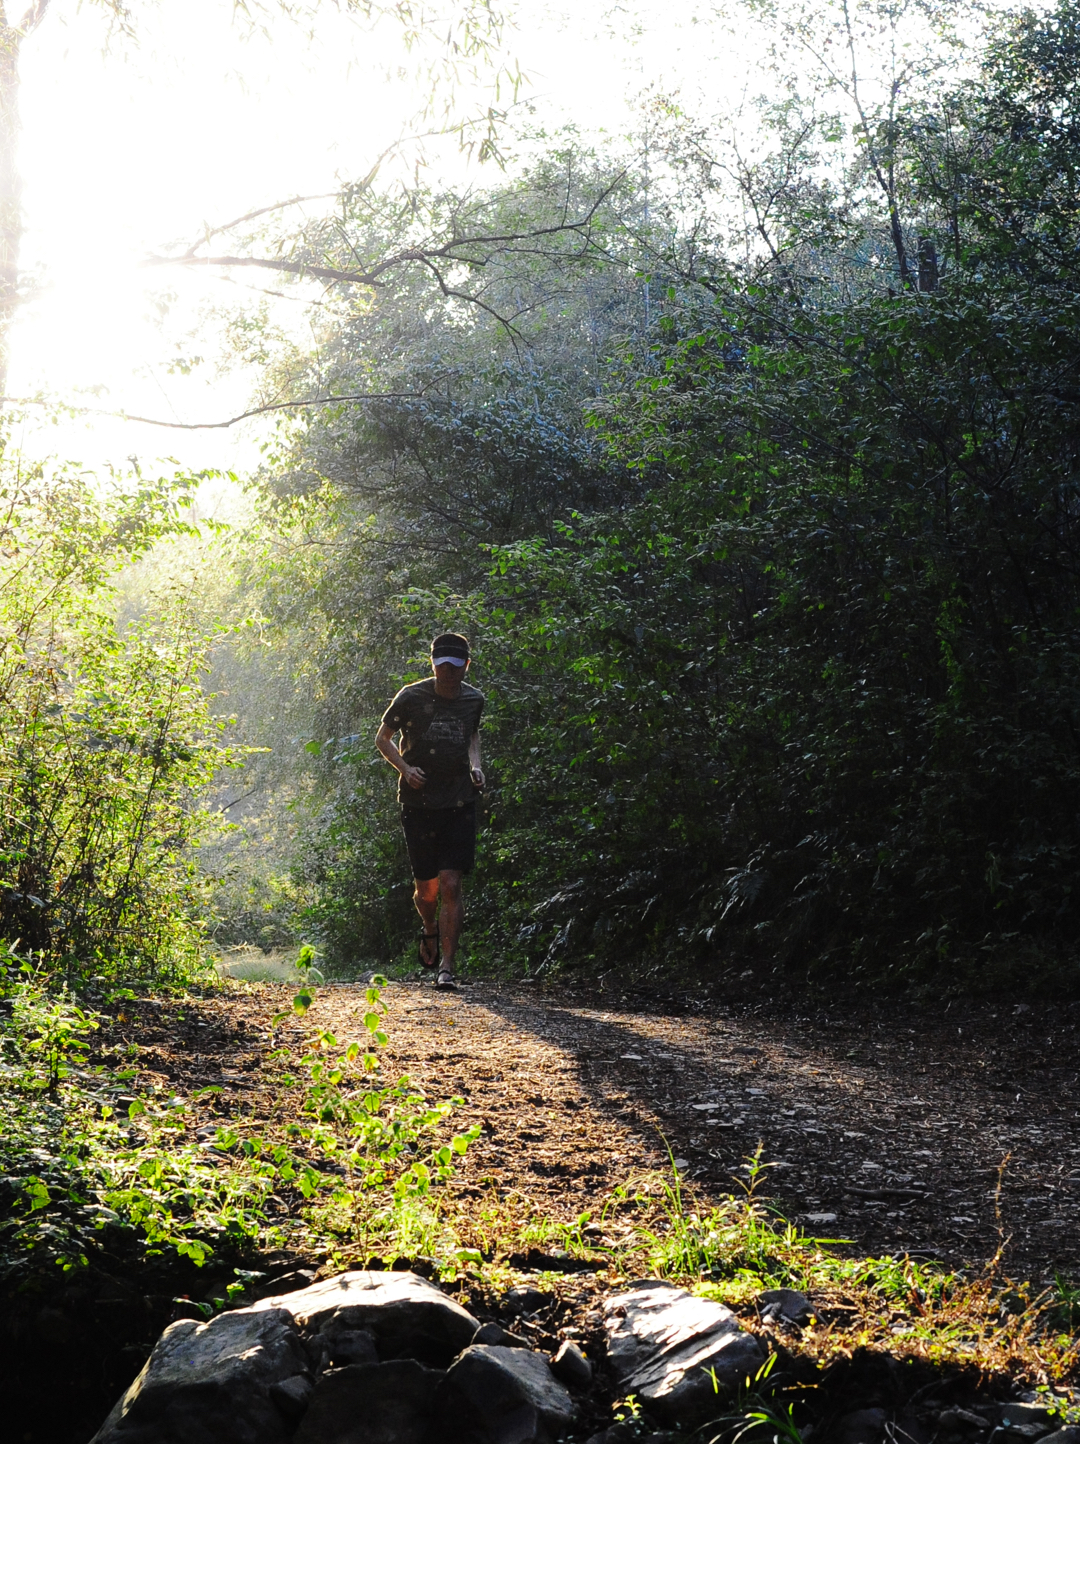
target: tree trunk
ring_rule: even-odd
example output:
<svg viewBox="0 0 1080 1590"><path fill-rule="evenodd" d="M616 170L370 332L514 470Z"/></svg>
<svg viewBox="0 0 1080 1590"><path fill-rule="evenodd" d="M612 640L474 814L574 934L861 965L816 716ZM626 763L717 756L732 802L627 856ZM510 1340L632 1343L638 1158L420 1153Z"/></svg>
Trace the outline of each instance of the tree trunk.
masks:
<svg viewBox="0 0 1080 1590"><path fill-rule="evenodd" d="M19 122L18 100L19 84L19 52L25 32L23 26L9 24L4 6L0 3L0 399L5 395L7 388L10 333L18 302L18 266L22 229L21 186L17 165Z"/></svg>
<svg viewBox="0 0 1080 1590"><path fill-rule="evenodd" d="M41 24L51 0L33 0L17 24L10 21L5 0L0 0L0 401L6 396L12 324L19 305L19 257L23 231L22 188L18 167L19 124L19 67L22 42Z"/></svg>

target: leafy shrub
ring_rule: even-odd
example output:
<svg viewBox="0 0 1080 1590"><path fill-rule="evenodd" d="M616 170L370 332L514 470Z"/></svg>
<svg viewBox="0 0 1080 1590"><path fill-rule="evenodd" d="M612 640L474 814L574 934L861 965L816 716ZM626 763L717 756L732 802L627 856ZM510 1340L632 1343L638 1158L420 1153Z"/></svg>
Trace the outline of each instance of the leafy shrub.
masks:
<svg viewBox="0 0 1080 1590"><path fill-rule="evenodd" d="M201 684L208 639L179 599L150 619L119 633L111 612L110 577L124 560L138 557L157 537L191 528L186 517L197 478L141 482L102 501L82 480L40 467L26 475L18 459L6 453L0 459L2 577L0 581L0 935L31 952L47 952L53 963L107 975L183 975L200 962L200 895L188 848L199 832L196 795L237 754L221 747L222 726L212 718Z"/></svg>

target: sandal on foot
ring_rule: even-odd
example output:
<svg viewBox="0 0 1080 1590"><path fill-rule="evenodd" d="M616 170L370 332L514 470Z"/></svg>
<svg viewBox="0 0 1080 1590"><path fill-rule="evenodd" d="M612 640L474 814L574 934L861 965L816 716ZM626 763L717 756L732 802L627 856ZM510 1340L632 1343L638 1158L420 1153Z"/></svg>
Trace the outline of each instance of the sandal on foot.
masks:
<svg viewBox="0 0 1080 1590"><path fill-rule="evenodd" d="M433 969L437 963L439 950L439 936L437 932L421 933L419 944L419 956L420 964L426 969ZM424 947L427 942L435 944L435 950L430 959L425 959Z"/></svg>
<svg viewBox="0 0 1080 1590"><path fill-rule="evenodd" d="M435 980L435 988L444 991L457 991L458 985L454 978L453 973L445 969L440 969Z"/></svg>

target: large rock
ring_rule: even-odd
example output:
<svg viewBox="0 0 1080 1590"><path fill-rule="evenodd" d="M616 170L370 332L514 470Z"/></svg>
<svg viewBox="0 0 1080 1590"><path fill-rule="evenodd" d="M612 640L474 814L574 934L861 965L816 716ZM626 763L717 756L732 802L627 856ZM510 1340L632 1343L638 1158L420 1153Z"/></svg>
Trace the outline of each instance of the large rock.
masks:
<svg viewBox="0 0 1080 1590"><path fill-rule="evenodd" d="M266 1298L254 1305L254 1311L287 1311L305 1335L323 1338L331 1362L335 1361L335 1343L369 1332L381 1360L412 1358L432 1367L445 1368L470 1344L478 1328L478 1321L438 1287L411 1272L360 1272L348 1272L300 1290Z"/></svg>
<svg viewBox="0 0 1080 1590"><path fill-rule="evenodd" d="M575 1409L568 1392L557 1381L546 1358L530 1349L477 1345L462 1353L448 1371L440 1396L444 1440L502 1444L539 1443L554 1441L569 1428Z"/></svg>
<svg viewBox="0 0 1080 1590"><path fill-rule="evenodd" d="M262 1313L247 1309L224 1313L201 1325L185 1319L168 1326L154 1347L146 1365L112 1411L93 1441L101 1443L198 1443L271 1442L287 1440L290 1426L273 1388L306 1372L307 1364L300 1338L289 1313Z"/></svg>
<svg viewBox="0 0 1080 1590"><path fill-rule="evenodd" d="M294 1438L298 1443L361 1443L378 1444L427 1443L440 1438L436 1423L435 1394L446 1376L442 1371L429 1369L412 1360L398 1360L329 1370L319 1381Z"/></svg>
<svg viewBox="0 0 1080 1590"><path fill-rule="evenodd" d="M1041 1436L1037 1439L1036 1444L1080 1444L1080 1426L1070 1424L1061 1426L1050 1434Z"/></svg>
<svg viewBox="0 0 1080 1590"><path fill-rule="evenodd" d="M102 1442L258 1442L295 1440L302 1443L540 1442L557 1439L571 1423L575 1406L545 1357L498 1329L499 1345L471 1345L481 1332L474 1317L437 1287L410 1272L353 1272L217 1316L208 1323L179 1320L162 1334L141 1374L117 1405L95 1440Z"/></svg>
<svg viewBox="0 0 1080 1590"><path fill-rule="evenodd" d="M609 1299L605 1307L608 1352L622 1395L636 1395L642 1406L664 1425L690 1429L714 1417L722 1406L716 1391L731 1391L759 1368L765 1357L759 1342L742 1328L731 1311L722 1305L696 1298L682 1288L651 1280Z"/></svg>

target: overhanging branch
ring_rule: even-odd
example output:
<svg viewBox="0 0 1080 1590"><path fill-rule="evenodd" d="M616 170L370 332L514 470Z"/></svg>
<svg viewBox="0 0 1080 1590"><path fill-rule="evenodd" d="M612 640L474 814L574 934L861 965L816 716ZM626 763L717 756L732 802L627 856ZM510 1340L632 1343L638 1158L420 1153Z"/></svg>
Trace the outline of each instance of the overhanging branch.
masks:
<svg viewBox="0 0 1080 1590"><path fill-rule="evenodd" d="M227 429L247 419L270 413L316 406L326 406L378 401L384 399L407 400L422 400L428 395L421 392L403 392L385 391L281 401L258 406L225 420L212 422L179 422L132 414L122 411L111 411L66 405L57 405L46 399L8 397L0 398L0 403L16 406L33 406L60 407L70 413L85 416L117 419L164 428L187 430Z"/></svg>
<svg viewBox="0 0 1080 1590"><path fill-rule="evenodd" d="M483 268L494 253L534 247L561 237L572 236L587 242L598 211L615 190L625 174L620 172L579 218L565 219L548 226L501 232L456 234L442 243L403 248L369 264L350 269L284 256L273 258L237 255L199 255L194 247L181 255L153 255L144 262L147 266L205 266L220 269L254 269L276 271L299 278L308 277L332 285L378 287L394 269L416 264L432 272L445 296L459 298L485 309L491 308L477 297L459 290L445 280L440 267L457 264ZM496 315L506 326L510 323Z"/></svg>

